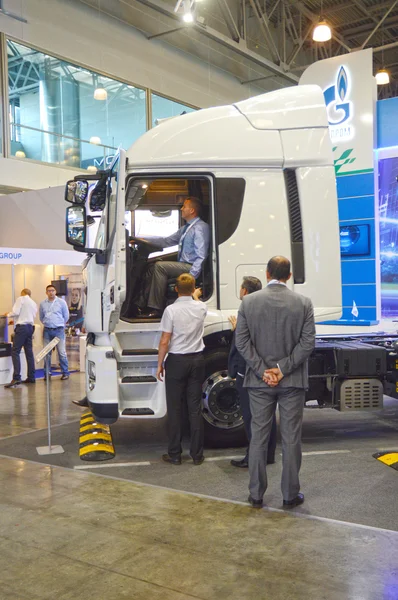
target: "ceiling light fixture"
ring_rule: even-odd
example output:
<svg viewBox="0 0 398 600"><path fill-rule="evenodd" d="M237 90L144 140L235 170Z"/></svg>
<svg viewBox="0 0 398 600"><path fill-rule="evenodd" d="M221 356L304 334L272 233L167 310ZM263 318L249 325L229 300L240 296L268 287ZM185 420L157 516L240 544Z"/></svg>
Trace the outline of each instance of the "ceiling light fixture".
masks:
<svg viewBox="0 0 398 600"><path fill-rule="evenodd" d="M17 158L25 158L26 156L25 152L21 150L17 150L19 151L16 151L15 156Z"/></svg>
<svg viewBox="0 0 398 600"><path fill-rule="evenodd" d="M182 18L185 23L193 23L194 21L194 16L191 9L191 4L189 0L184 0L184 13Z"/></svg>
<svg viewBox="0 0 398 600"><path fill-rule="evenodd" d="M323 17L323 1L321 0L320 11L320 16L318 24L315 27L313 31L312 39L317 42L325 42L330 40L332 36L331 28L330 27Z"/></svg>
<svg viewBox="0 0 398 600"><path fill-rule="evenodd" d="M312 39L317 42L325 42L330 40L332 36L331 28L330 27L327 23L327 22L323 20L318 23L315 27L313 31Z"/></svg>
<svg viewBox="0 0 398 600"><path fill-rule="evenodd" d="M94 99L96 100L103 101L107 100L107 96L108 96L106 89L102 87L97 87L94 91Z"/></svg>
<svg viewBox="0 0 398 600"><path fill-rule="evenodd" d="M101 138L97 136L91 136L89 142L91 143L89 144L97 145L101 144Z"/></svg>
<svg viewBox="0 0 398 600"><path fill-rule="evenodd" d="M384 85L389 84L390 80L389 73L386 69L382 69L377 72L375 76L377 85Z"/></svg>
<svg viewBox="0 0 398 600"><path fill-rule="evenodd" d="M96 173L97 171L97 167L94 166L94 165L90 165L87 167L87 171L91 173Z"/></svg>

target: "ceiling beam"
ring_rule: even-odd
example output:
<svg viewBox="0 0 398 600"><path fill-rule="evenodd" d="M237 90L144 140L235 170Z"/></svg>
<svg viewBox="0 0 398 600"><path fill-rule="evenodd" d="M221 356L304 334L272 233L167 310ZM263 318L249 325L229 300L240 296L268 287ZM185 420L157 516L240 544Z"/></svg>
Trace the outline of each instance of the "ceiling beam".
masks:
<svg viewBox="0 0 398 600"><path fill-rule="evenodd" d="M290 83L297 84L299 78L292 73L287 72L284 68L276 64L270 60L247 48L244 42L238 43L210 27L195 22L193 25L187 27L187 30L192 29L198 33L211 40L218 43L236 54L278 76ZM175 14L172 7L162 0L135 0L139 3L155 11L168 17L173 21L181 22L180 17Z"/></svg>
<svg viewBox="0 0 398 600"><path fill-rule="evenodd" d="M281 63L281 58L277 47L274 41L271 33L269 29L268 19L266 17L262 12L258 0L249 0L249 1L259 25L268 49L272 57L275 62Z"/></svg>
<svg viewBox="0 0 398 600"><path fill-rule="evenodd" d="M228 5L226 0L217 0L218 5L222 14L232 39L236 42L239 42L240 36L239 30Z"/></svg>
<svg viewBox="0 0 398 600"><path fill-rule="evenodd" d="M361 49L364 49L370 40L383 23L392 10L393 10L398 3L398 0L395 0L391 6L390 8L376 25L372 32L369 35L366 39L361 46Z"/></svg>

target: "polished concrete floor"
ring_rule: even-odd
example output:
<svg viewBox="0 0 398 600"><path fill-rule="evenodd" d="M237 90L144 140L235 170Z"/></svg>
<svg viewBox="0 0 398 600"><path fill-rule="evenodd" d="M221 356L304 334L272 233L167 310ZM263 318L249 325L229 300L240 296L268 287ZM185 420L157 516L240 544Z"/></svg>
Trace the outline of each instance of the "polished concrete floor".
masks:
<svg viewBox="0 0 398 600"><path fill-rule="evenodd" d="M31 447L30 460L0 456L0 599L110 600L122 598L142 600L224 599L235 600L398 600L398 532L274 509L254 511L242 502L212 499L196 494L91 473L37 463L35 447ZM30 432L45 426L45 385L39 382L36 387L13 390L0 390L0 437L17 436L28 441ZM67 382L54 381L52 387L54 425L73 422L79 414L69 400L82 395L82 377L76 374ZM206 477L205 463L200 467L182 466L181 477ZM175 480L179 469L164 464L164 475L160 483L167 486L167 473ZM373 460L383 474L391 472L398 490L398 473ZM391 506L392 519L396 521L397 506ZM394 420L389 430L396 434ZM386 445L391 445L393 437L388 437ZM363 499L364 510L367 505L366 495Z"/></svg>

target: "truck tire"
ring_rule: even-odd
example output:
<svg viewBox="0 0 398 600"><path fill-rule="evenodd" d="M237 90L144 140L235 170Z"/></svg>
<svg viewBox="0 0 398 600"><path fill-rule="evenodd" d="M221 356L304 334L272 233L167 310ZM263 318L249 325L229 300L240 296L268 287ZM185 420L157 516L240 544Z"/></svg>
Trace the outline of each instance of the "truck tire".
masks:
<svg viewBox="0 0 398 600"><path fill-rule="evenodd" d="M203 384L202 411L204 421L205 445L212 447L238 447L248 444L239 404L239 397L235 385L235 381L228 376L227 368L229 350L221 349L215 349L204 355L205 361L205 380Z"/></svg>

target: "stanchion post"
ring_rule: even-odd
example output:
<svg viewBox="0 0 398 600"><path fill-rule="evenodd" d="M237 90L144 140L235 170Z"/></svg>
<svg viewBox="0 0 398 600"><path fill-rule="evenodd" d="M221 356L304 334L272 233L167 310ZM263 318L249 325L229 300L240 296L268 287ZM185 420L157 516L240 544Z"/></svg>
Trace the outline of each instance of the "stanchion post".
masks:
<svg viewBox="0 0 398 600"><path fill-rule="evenodd" d="M48 446L35 447L39 455L59 454L64 452L63 446L58 445L52 446L51 441L51 392L50 387L51 355L52 349L56 347L60 340L57 336L50 343L46 345L36 357L36 363L39 363L44 357L44 362L46 381L47 422L48 434Z"/></svg>

